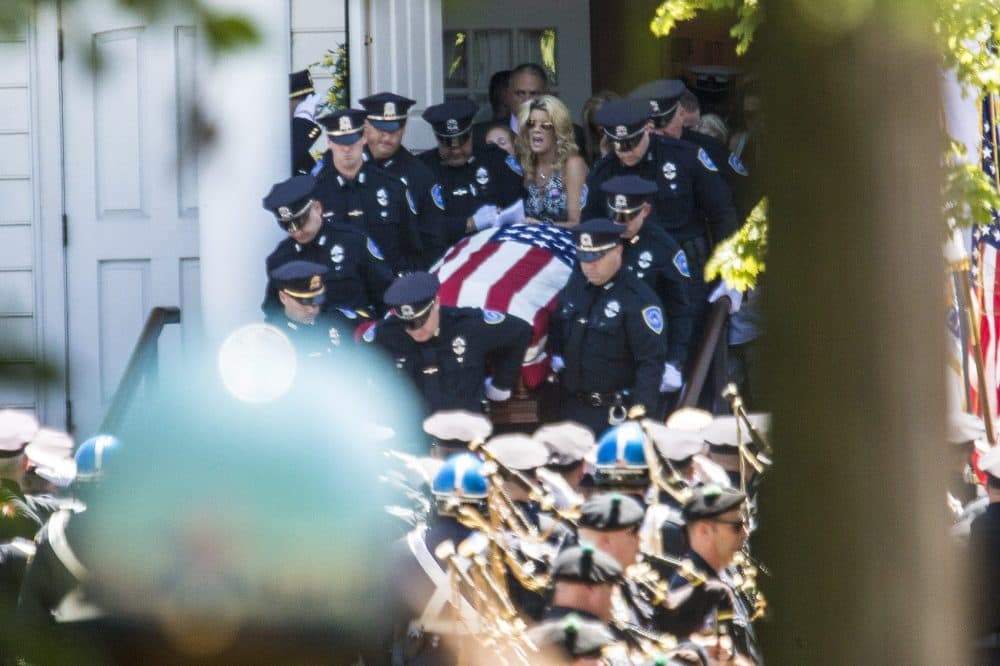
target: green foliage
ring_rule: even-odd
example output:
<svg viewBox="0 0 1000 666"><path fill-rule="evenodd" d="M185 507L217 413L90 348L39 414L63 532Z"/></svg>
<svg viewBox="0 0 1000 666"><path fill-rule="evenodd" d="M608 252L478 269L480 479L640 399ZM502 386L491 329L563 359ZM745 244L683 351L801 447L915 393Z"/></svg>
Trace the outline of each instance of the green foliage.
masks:
<svg viewBox="0 0 1000 666"><path fill-rule="evenodd" d="M729 32L737 41L736 53L742 55L749 48L755 30L760 21L758 4L757 0L666 0L657 9L649 28L655 36L667 37L678 23L694 18L699 11L736 10L737 22Z"/></svg>
<svg viewBox="0 0 1000 666"><path fill-rule="evenodd" d="M976 224L984 225L992 223L992 210L1000 210L1000 194L995 181L981 169L977 162L965 163L965 150L963 145L952 140L945 161L945 180L943 192L945 202L944 211L949 225L963 228Z"/></svg>
<svg viewBox="0 0 1000 666"><path fill-rule="evenodd" d="M764 272L768 241L767 197L761 199L748 216L744 225L731 236L718 244L705 267L705 280L710 281L720 276L730 287L745 291L756 286L758 276Z"/></svg>
<svg viewBox="0 0 1000 666"><path fill-rule="evenodd" d="M939 0L937 18L934 28L940 39L945 67L955 69L959 81L970 85L984 92L1000 92L1000 59L981 45L991 42L1000 44L1000 4L995 0Z"/></svg>
<svg viewBox="0 0 1000 666"><path fill-rule="evenodd" d="M328 89L322 109L317 112L317 116L348 107L350 103L349 96L348 54L345 42L341 43L334 49L328 50L320 61L310 66L317 66L328 71L331 76L331 84Z"/></svg>

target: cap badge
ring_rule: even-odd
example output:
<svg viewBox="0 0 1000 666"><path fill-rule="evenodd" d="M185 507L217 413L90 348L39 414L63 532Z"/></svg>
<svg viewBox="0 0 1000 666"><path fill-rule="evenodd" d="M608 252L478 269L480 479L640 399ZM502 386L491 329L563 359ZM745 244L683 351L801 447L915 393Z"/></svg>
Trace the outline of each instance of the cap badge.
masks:
<svg viewBox="0 0 1000 666"><path fill-rule="evenodd" d="M379 188L376 193L376 197L379 204L384 207L388 206L388 196L386 190L383 188Z"/></svg>
<svg viewBox="0 0 1000 666"><path fill-rule="evenodd" d="M622 125L618 125L615 129L615 136L618 138L623 138L627 136L628 132L626 126Z"/></svg>
<svg viewBox="0 0 1000 666"><path fill-rule="evenodd" d="M400 312L404 318L412 318L414 315L414 311L412 305L405 304L400 307Z"/></svg>
<svg viewBox="0 0 1000 666"><path fill-rule="evenodd" d="M318 290L321 286L321 277L318 275L313 275L310 279L309 286L309 290Z"/></svg>
<svg viewBox="0 0 1000 666"><path fill-rule="evenodd" d="M660 113L659 103L655 100L650 100L650 107L652 112L657 114Z"/></svg>
<svg viewBox="0 0 1000 666"><path fill-rule="evenodd" d="M605 306L604 313L606 317L611 318L616 317L619 313L621 308L620 303L616 300L610 300Z"/></svg>
<svg viewBox="0 0 1000 666"><path fill-rule="evenodd" d="M615 200L614 207L617 209L624 209L628 207L627 198L624 194L619 194L615 196Z"/></svg>
<svg viewBox="0 0 1000 666"><path fill-rule="evenodd" d="M580 246L585 249L589 249L593 247L592 239L589 233L584 233L580 235Z"/></svg>
<svg viewBox="0 0 1000 666"><path fill-rule="evenodd" d="M662 169L665 178L669 180L673 180L676 176L677 173L676 166L673 162L664 162Z"/></svg>
<svg viewBox="0 0 1000 666"><path fill-rule="evenodd" d="M349 131L353 129L350 117L346 116L340 116L339 123L339 130L344 131Z"/></svg>
<svg viewBox="0 0 1000 666"><path fill-rule="evenodd" d="M286 206L281 206L278 208L278 212L280 219L285 220L290 220L292 217L291 210Z"/></svg>
<svg viewBox="0 0 1000 666"><path fill-rule="evenodd" d="M463 336L458 336L453 339L452 346L453 351L455 355L459 357L463 356L466 350L466 342Z"/></svg>
<svg viewBox="0 0 1000 666"><path fill-rule="evenodd" d="M345 254L344 249L341 245L336 244L331 247L330 253L330 257L333 262L338 264L342 262L345 258Z"/></svg>
<svg viewBox="0 0 1000 666"><path fill-rule="evenodd" d="M458 132L458 122L454 119L448 119L446 122L446 130L449 132L454 133Z"/></svg>
<svg viewBox="0 0 1000 666"><path fill-rule="evenodd" d="M489 174L485 167L480 166L477 170L475 176L477 183L481 185L486 185L489 181Z"/></svg>
<svg viewBox="0 0 1000 666"><path fill-rule="evenodd" d="M386 102L384 106L384 116L388 117L396 115L396 106L394 102Z"/></svg>

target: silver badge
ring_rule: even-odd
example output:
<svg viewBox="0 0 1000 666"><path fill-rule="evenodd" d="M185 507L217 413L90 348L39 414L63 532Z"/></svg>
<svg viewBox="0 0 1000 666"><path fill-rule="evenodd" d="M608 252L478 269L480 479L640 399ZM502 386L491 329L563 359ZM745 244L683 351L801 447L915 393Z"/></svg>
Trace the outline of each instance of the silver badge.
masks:
<svg viewBox="0 0 1000 666"><path fill-rule="evenodd" d="M620 310L620 303L616 300L610 300L605 306L604 313L606 317L610 318L614 318L619 314Z"/></svg>
<svg viewBox="0 0 1000 666"><path fill-rule="evenodd" d="M651 100L649 101L651 109L651 110L654 114L658 114L660 113L660 109L657 101L655 100Z"/></svg>
<svg viewBox="0 0 1000 666"><path fill-rule="evenodd" d="M389 117L397 116L396 111L396 107L394 102L386 102L384 106L384 116Z"/></svg>
<svg viewBox="0 0 1000 666"><path fill-rule="evenodd" d="M384 207L388 206L388 196L386 190L383 188L379 188L376 193L376 197L379 204Z"/></svg>
<svg viewBox="0 0 1000 666"><path fill-rule="evenodd" d="M671 180L675 178L677 173L676 166L673 162L668 161L663 164L662 171L666 179Z"/></svg>
<svg viewBox="0 0 1000 666"><path fill-rule="evenodd" d="M628 207L627 198L625 195L619 194L615 195L614 206L617 209L625 209Z"/></svg>
<svg viewBox="0 0 1000 666"><path fill-rule="evenodd" d="M454 119L448 119L446 123L446 131L453 133L458 133L458 122Z"/></svg>
<svg viewBox="0 0 1000 666"><path fill-rule="evenodd" d="M463 356L466 350L466 342L463 336L458 336L453 339L452 344L452 348L455 355L460 357Z"/></svg>
<svg viewBox="0 0 1000 666"><path fill-rule="evenodd" d="M292 214L289 208L285 206L279 206L278 213L281 220L284 221L290 220L292 218Z"/></svg>
<svg viewBox="0 0 1000 666"><path fill-rule="evenodd" d="M581 233L580 236L580 247L586 250L593 247L592 239L589 233Z"/></svg>
<svg viewBox="0 0 1000 666"><path fill-rule="evenodd" d="M628 132L626 126L620 125L615 127L615 134L616 138L623 138L627 136Z"/></svg>
<svg viewBox="0 0 1000 666"><path fill-rule="evenodd" d="M328 332L330 341L334 346L340 346L340 336L339 332L335 327L331 327Z"/></svg>
<svg viewBox="0 0 1000 666"><path fill-rule="evenodd" d="M652 256L651 252L647 251L643 251L638 258L638 264L640 268L644 269L649 268L652 262Z"/></svg>
<svg viewBox="0 0 1000 666"><path fill-rule="evenodd" d="M344 260L345 256L344 248L340 244L336 244L331 247L330 253L330 257L333 262L339 264Z"/></svg>
<svg viewBox="0 0 1000 666"><path fill-rule="evenodd" d="M353 129L350 117L346 116L341 116L339 120L339 131L349 131Z"/></svg>
<svg viewBox="0 0 1000 666"><path fill-rule="evenodd" d="M475 176L477 183L481 185L486 185L489 180L489 176L488 172L485 167L480 166L477 170Z"/></svg>
<svg viewBox="0 0 1000 666"><path fill-rule="evenodd" d="M412 318L414 315L414 311L411 305L405 304L401 306L400 311L404 318Z"/></svg>

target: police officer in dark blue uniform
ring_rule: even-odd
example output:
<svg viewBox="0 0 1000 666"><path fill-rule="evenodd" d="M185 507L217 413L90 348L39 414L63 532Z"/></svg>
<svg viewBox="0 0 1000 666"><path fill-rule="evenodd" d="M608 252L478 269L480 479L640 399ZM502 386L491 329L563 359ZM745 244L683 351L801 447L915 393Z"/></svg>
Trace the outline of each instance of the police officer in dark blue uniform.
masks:
<svg viewBox="0 0 1000 666"><path fill-rule="evenodd" d="M324 279L326 289L324 309L339 307L372 314L382 311L381 296L392 281L393 275L377 244L356 226L323 216L323 208L316 198L314 177L307 175L298 175L275 185L263 200L262 206L274 215L279 226L289 234L289 238L283 240L266 260L266 270L269 275L279 266L293 260L301 260L321 264L329 269ZM283 308L279 300L278 288L269 281L261 308L265 313L280 316Z"/></svg>
<svg viewBox="0 0 1000 666"><path fill-rule="evenodd" d="M442 306L438 299L439 280L431 273L417 272L398 278L385 294L384 300L393 316L381 321L365 331L362 341L376 344L388 354L402 373L409 377L424 399L428 413L444 410L462 409L474 412L484 412L484 400L501 401L508 399L518 378L522 362L531 337L531 327L522 320L493 311ZM493 370L492 378L487 375L487 361Z"/></svg>
<svg viewBox="0 0 1000 666"><path fill-rule="evenodd" d="M284 312L267 316L266 321L279 329L289 338L299 354L305 358L327 358L353 343L353 332L361 317L357 312L344 308L335 308L325 312L321 311L325 295L324 277L328 270L326 266L306 261L294 260L277 267L269 274L277 290Z"/></svg>
<svg viewBox="0 0 1000 666"><path fill-rule="evenodd" d="M589 426L597 436L613 424L621 422L630 406L643 405L652 414L659 401L659 388L664 370L666 347L665 324L660 300L644 282L623 265L622 227L603 217L583 222L575 228L578 265L561 295L550 326L554 370L562 369L561 417Z"/></svg>
<svg viewBox="0 0 1000 666"><path fill-rule="evenodd" d="M315 160L311 153L311 149L324 130L312 118L310 113L299 112L299 106L315 94L314 84L310 73L307 69L291 73L289 77L291 110L293 115L291 123L291 156L292 174L307 174L315 165Z"/></svg>
<svg viewBox="0 0 1000 666"><path fill-rule="evenodd" d="M478 150L473 148L472 135L472 120L478 109L472 100L462 99L428 107L421 116L431 125L438 141L437 149L424 152L419 157L431 170L440 189L432 193L435 204L444 208L443 225L446 243L450 246L467 234L496 225L497 209L507 207L522 196L523 171L515 158L496 146L488 145Z"/></svg>
<svg viewBox="0 0 1000 666"><path fill-rule="evenodd" d="M428 263L419 234L416 204L402 180L364 161L364 142L363 131L366 114L363 110L343 109L318 119L326 129L329 148L314 171L316 178L316 196L323 206L324 212L336 221L354 226L374 240L394 274L420 269Z"/></svg>
<svg viewBox="0 0 1000 666"><path fill-rule="evenodd" d="M359 100L367 113L365 129L366 157L375 165L400 179L408 188L416 204L420 233L425 255L431 264L439 258L447 248L445 243L442 217L445 205L439 195L435 198L435 192L441 192L434 175L425 163L421 161L402 145L408 110L416 101L394 93L382 92Z"/></svg>
<svg viewBox="0 0 1000 666"><path fill-rule="evenodd" d="M660 390L665 392L678 390L682 383L681 371L688 355L692 325L692 310L689 293L691 277L686 255L670 234L648 217L653 209L650 201L656 192L656 184L634 175L613 177L602 184L610 216L615 222L625 225L623 261L627 269L646 282L661 299L666 315L668 336L665 368Z"/></svg>

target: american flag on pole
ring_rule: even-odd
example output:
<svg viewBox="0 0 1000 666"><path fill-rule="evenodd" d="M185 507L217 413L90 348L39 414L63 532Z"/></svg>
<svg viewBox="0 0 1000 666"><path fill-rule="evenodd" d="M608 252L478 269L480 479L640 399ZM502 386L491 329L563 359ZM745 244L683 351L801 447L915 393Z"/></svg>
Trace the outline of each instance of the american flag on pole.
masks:
<svg viewBox="0 0 1000 666"><path fill-rule="evenodd" d="M499 311L523 320L533 326L533 335L522 369L522 378L529 389L540 384L548 374L549 360L545 351L550 314L556 307L559 293L568 281L575 261L575 248L571 232L554 226L522 223L513 223L497 229L487 229L465 238L451 248L430 271L436 273L441 283L439 298L443 305L481 308Z"/></svg>
<svg viewBox="0 0 1000 666"><path fill-rule="evenodd" d="M1000 355L1000 274L998 270L998 251L1000 247L1000 213L994 209L991 213L992 222L988 225L977 225L973 227L972 279L981 316L979 325L986 383L991 413L995 415L1000 393L1000 383L998 379L998 359ZM994 183L998 183L997 134L997 102L996 95L986 95L982 103L982 134L980 155L982 169L993 179ZM974 373L970 371L969 390L969 412L980 413L978 385Z"/></svg>

